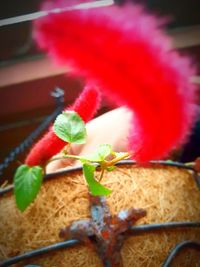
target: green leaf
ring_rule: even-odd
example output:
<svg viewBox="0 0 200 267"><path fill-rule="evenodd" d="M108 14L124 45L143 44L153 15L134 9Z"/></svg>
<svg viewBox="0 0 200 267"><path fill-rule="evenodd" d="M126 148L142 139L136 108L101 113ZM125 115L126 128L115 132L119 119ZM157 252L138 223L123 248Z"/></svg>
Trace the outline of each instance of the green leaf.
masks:
<svg viewBox="0 0 200 267"><path fill-rule="evenodd" d="M23 212L33 201L36 197L40 189L42 183L43 177L43 169L39 166L30 167L26 165L21 165L17 170L14 176L14 191L16 202L16 204L19 209L19 210Z"/></svg>
<svg viewBox="0 0 200 267"><path fill-rule="evenodd" d="M90 191L92 195L97 196L104 196L109 195L112 191L109 189L105 187L96 181L94 177L94 174L96 167L92 165L88 164L83 164L83 173L86 180L88 184L89 190Z"/></svg>
<svg viewBox="0 0 200 267"><path fill-rule="evenodd" d="M98 147L98 148L92 155L85 157L85 159L91 161L95 162L99 162L104 161L106 157L110 155L112 151L111 145L107 144L103 144Z"/></svg>
<svg viewBox="0 0 200 267"><path fill-rule="evenodd" d="M58 137L64 141L71 143L83 144L86 140L86 130L84 121L81 118L76 112L72 111L66 111L68 112L64 112L57 117L54 124L53 128L55 133Z"/></svg>

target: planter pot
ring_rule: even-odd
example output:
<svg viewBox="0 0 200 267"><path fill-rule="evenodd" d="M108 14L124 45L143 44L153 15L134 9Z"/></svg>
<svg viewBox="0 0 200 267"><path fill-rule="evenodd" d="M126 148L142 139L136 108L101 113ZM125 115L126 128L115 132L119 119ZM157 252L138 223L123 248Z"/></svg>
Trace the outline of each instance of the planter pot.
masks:
<svg viewBox="0 0 200 267"><path fill-rule="evenodd" d="M171 166L156 165L146 168L138 167L131 162L127 162L119 165L113 172L107 172L102 183L114 191L107 198L107 202L112 216L122 210L132 208L142 208L147 211L147 215L138 221L135 225L146 225L158 223L181 222L196 222L196 227L180 227L156 230L148 232L130 232L125 241L121 251L122 258L124 267L133 266L153 266L157 267L162 265L170 251L175 245L183 241L188 240L196 242L200 242L200 193L193 177L192 173L187 170ZM70 224L74 221L87 218L90 218L88 191L86 186L80 169L74 169L64 172L51 175L46 179L38 196L34 203L23 213L19 212L16 208L13 195L9 192L4 194L0 197L0 257L1 261L5 260L10 257L20 255L29 251L63 241L59 236L60 229ZM94 249L90 246L83 244L78 244L72 247L49 252L42 255L18 262L16 266L24 266L29 263L45 267L88 266L100 267L102 264ZM174 260L174 266L200 266L200 260L199 251L191 249L184 249ZM8 266L1 263L0 266Z"/></svg>

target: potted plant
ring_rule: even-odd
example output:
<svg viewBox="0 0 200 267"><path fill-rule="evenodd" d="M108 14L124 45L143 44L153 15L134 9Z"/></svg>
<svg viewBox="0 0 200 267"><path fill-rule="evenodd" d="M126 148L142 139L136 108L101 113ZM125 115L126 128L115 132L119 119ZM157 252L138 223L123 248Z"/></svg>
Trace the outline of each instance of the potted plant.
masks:
<svg viewBox="0 0 200 267"><path fill-rule="evenodd" d="M77 243L78 246L22 262L21 264L30 263L45 266L127 266L160 266L171 248L181 241L189 240L181 246L189 245L199 249L199 226L200 210L199 206L200 194L190 171L195 173L199 170L198 161L191 166L165 161L158 161L183 142L193 123L195 115L194 94L194 87L189 80L194 71L189 59L180 56L169 44L169 40L161 30L158 21L139 6L126 5L122 7L113 7L97 9L77 9L74 2L65 9L69 12L51 13L35 22L34 35L40 47L47 50L58 62L70 65L73 73L84 76L88 84L79 98L56 119L54 125L42 139L33 147L24 164L17 169L14 179L14 196L6 195L1 200L1 250L4 258L19 255L12 260L12 264L28 257L26 253L23 259L21 254L36 248L35 254L42 253L38 248L51 245L44 250L52 249L53 244L62 238L69 241L60 244L64 247ZM69 148L71 143L80 144L86 142L86 131L84 123L91 119L98 107L101 90L109 98L135 112L133 123L135 129L130 131L128 152L119 153L113 150L111 144L103 143L93 154L83 156L71 154ZM79 160L82 164L82 170L77 168L50 175L42 185L46 167L51 161L58 160L57 153L64 147L61 158L71 158ZM192 266L199 260L197 252L192 252L187 258L183 256L178 259L177 267L187 263ZM115 169L115 164L129 158L135 159L137 165L129 161ZM157 233L138 234L147 229L157 228L161 230ZM5 260L0 266L9 266ZM48 3L48 10L55 6ZM171 227L178 227L175 232ZM22 212L16 209L16 205ZM162 227L169 229L164 231Z"/></svg>

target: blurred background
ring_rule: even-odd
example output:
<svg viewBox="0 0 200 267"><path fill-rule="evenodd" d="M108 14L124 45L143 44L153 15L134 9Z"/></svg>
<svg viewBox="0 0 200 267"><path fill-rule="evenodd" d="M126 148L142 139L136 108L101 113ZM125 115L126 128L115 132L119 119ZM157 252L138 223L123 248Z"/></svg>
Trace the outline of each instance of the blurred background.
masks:
<svg viewBox="0 0 200 267"><path fill-rule="evenodd" d="M65 94L64 101L65 105L72 103L82 89L83 81L69 76L66 70L53 66L51 62L41 52L37 50L32 40L32 30L30 21L22 23L0 27L0 129L0 162L4 162L9 153L17 146L50 114L55 110L55 100L51 95L52 90L58 87L62 88ZM200 65L200 0L152 0L136 1L132 2L142 2L151 10L155 13L162 16L167 16L170 20L167 30L172 37L174 42L174 46L182 53L190 54L194 59L199 68ZM8 18L33 12L38 11L41 1L39 0L7 0L0 3L0 19ZM11 179L14 171L18 164L17 160L11 162L7 162L7 168L3 168L3 174L1 174L1 181ZM98 114L104 113L111 108L104 100L102 107ZM29 149L25 149L23 153L20 153L17 159L22 161ZM200 84L200 71L198 76L193 78L194 82ZM123 0L117 0L116 4L123 4ZM198 103L200 104L199 98Z"/></svg>

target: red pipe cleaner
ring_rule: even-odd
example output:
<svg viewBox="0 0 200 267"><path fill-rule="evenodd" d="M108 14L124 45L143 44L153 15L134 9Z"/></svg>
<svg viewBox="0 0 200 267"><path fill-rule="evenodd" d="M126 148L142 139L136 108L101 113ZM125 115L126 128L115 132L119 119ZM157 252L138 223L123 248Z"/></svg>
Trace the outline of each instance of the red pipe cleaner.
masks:
<svg viewBox="0 0 200 267"><path fill-rule="evenodd" d="M28 166L40 165L44 163L50 158L56 154L60 152L60 151L67 143L56 136L54 132L52 127L50 127L50 128L46 135L39 140L39 142L34 145L30 152L25 160L25 164L30 165ZM64 110L73 110L79 114L85 122L89 121L95 114L99 106L100 102L100 94L96 87L87 85L81 94L76 100L74 104L70 107L69 107Z"/></svg>
<svg viewBox="0 0 200 267"><path fill-rule="evenodd" d="M147 12L139 5L126 4L122 7L115 6L71 11L57 14L51 14L36 21L34 28L35 38L41 49L45 50L60 64L70 66L75 74L84 76L87 81L91 81L96 84L102 89L106 96L120 105L125 105L134 112L134 130L130 130L129 142L131 151L137 161L143 162L164 157L176 146L184 142L194 121L195 108L194 101L194 87L189 80L195 72L189 58L180 56L173 48L170 41L161 28L161 21ZM52 3L48 3L48 9L66 6L66 1L59 1ZM78 3L75 1L67 1L68 5Z"/></svg>

